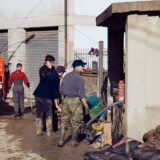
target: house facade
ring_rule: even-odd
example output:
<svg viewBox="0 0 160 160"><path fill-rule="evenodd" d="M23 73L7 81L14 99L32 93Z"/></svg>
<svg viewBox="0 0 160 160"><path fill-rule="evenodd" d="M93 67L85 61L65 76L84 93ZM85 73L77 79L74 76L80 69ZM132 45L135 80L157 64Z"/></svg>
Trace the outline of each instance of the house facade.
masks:
<svg viewBox="0 0 160 160"><path fill-rule="evenodd" d="M44 63L45 55L50 54L54 56L56 60L55 62L55 66L60 65L64 65L65 61L65 15L64 17L65 7L64 0L26 0L6 0L1 3L0 10L0 17L1 15L0 24L0 56L4 58L6 63L11 63L11 72L15 70L17 63L23 63L23 71L26 73L31 84L31 89L25 93L27 97L31 97L33 92L39 81L39 69ZM95 16L82 16L74 15L74 0L68 0L67 3L67 17L66 15L67 23L67 61L68 66L73 62L74 56L74 27L77 25L95 25Z"/></svg>

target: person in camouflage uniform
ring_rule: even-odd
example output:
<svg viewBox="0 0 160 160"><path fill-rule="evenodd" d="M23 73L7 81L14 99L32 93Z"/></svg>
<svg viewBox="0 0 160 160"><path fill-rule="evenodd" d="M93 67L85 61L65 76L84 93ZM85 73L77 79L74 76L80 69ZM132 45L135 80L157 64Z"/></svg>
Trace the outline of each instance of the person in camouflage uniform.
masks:
<svg viewBox="0 0 160 160"><path fill-rule="evenodd" d="M72 147L74 147L78 146L77 138L78 136L78 131L81 124L81 122L83 118L83 108L82 104L83 104L85 108L86 114L88 113L88 106L86 100L85 89L85 85L84 80L81 76L81 72L83 72L85 63L83 61L79 60L75 60L72 65L74 69L74 70L66 75L63 79L62 83L60 87L60 92L64 97L62 113L61 118L60 137L60 142L59 140L58 146L61 147L64 145L64 139L66 130L69 124L71 124L72 128Z"/></svg>
<svg viewBox="0 0 160 160"><path fill-rule="evenodd" d="M83 118L83 113L82 104L79 99L80 98L72 98L66 97L64 100L63 111L61 120L62 124L61 126L66 127L71 123L72 129L72 139L76 140L77 139L77 135L76 133L78 130L80 126L81 122ZM70 119L71 116L71 121Z"/></svg>

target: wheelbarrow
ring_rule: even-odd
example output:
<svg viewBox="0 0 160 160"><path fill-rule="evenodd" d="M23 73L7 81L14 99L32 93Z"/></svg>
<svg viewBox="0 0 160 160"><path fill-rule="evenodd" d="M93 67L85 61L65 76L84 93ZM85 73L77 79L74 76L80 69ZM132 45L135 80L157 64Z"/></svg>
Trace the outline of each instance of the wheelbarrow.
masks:
<svg viewBox="0 0 160 160"><path fill-rule="evenodd" d="M89 143L92 143L96 137L100 135L103 131L104 123L106 119L106 111L110 109L114 106L121 104L123 104L123 100L118 101L108 106L104 106L100 104L99 105L99 100L97 96L95 95L92 96L88 98L87 96L87 101L90 109L89 112L90 120L86 122L83 122L81 126L80 131L81 134L85 134L85 136Z"/></svg>

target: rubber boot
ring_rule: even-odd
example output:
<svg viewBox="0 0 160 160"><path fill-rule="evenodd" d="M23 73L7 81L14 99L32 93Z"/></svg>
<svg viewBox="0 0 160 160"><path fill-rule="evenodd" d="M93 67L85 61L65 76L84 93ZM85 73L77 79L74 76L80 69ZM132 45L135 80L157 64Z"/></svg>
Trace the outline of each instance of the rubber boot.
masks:
<svg viewBox="0 0 160 160"><path fill-rule="evenodd" d="M79 128L80 127L76 128L78 127L74 127L73 129L72 127L72 147L76 147L80 145L79 144L77 141L78 134Z"/></svg>
<svg viewBox="0 0 160 160"><path fill-rule="evenodd" d="M53 131L52 118L50 117L49 116L46 120L47 134L47 136L53 136L54 135Z"/></svg>
<svg viewBox="0 0 160 160"><path fill-rule="evenodd" d="M40 118L36 118L36 135L38 136L43 134L42 127L43 129L42 120L41 118Z"/></svg>
<svg viewBox="0 0 160 160"><path fill-rule="evenodd" d="M20 114L19 113L15 113L14 115L14 119L17 120L21 119L20 118Z"/></svg>
<svg viewBox="0 0 160 160"><path fill-rule="evenodd" d="M60 141L58 143L58 147L63 147L64 143L64 140L66 131L66 127L60 127Z"/></svg>

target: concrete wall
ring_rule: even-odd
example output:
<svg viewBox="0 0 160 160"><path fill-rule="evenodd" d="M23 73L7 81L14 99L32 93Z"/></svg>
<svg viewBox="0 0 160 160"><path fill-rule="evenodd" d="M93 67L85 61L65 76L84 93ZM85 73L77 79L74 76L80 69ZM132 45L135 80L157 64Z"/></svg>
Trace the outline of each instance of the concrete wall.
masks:
<svg viewBox="0 0 160 160"><path fill-rule="evenodd" d="M126 31L126 48L127 52L126 57L126 65L125 69L126 75L126 117L127 127L126 133L129 137L134 138L138 140L142 140L142 137L144 133L160 124L160 117L159 119L160 111L160 100L159 96L160 84L160 42L160 17L150 17L146 15L130 15L127 20Z"/></svg>
<svg viewBox="0 0 160 160"><path fill-rule="evenodd" d="M0 10L0 17L1 15L0 24L0 29L7 29L8 31L8 46L9 54L8 52L9 57L13 52L15 52L15 56L13 57L11 61L12 65L12 72L15 68L15 66L17 62L22 62L24 65L24 71L25 69L25 43L21 42L25 40L26 33L24 29L25 28L31 28L48 27L59 26L58 37L59 44L58 48L59 54L59 58L58 63L60 64L64 64L64 1L62 0L57 1L49 0L34 0L36 1L28 0L15 0L9 1L11 0L7 0L2 3L1 3ZM18 53L21 52L21 54Z"/></svg>
<svg viewBox="0 0 160 160"><path fill-rule="evenodd" d="M56 26L63 25L64 21L63 17L64 9L64 5L63 0L57 0L59 1L51 0L11 0L0 0L1 3L0 8L0 18L1 16L0 23L0 29L15 28L23 28L34 27L39 26L37 27L44 26Z"/></svg>
<svg viewBox="0 0 160 160"><path fill-rule="evenodd" d="M22 43L25 39L26 34L25 29L26 28L52 27L57 26L58 26L58 42L59 40L58 48L59 56L58 63L60 64L64 64L64 1L62 0L54 1L56 0L33 0L35 1L29 0L7 0L2 3L1 3L0 10L0 17L1 15L0 24L0 29L7 29L8 31L8 53L9 57L13 52L15 52L15 56L13 57L11 61L12 65L12 72L15 68L15 66L17 62L21 62L24 66L23 68L25 72L25 43Z"/></svg>
<svg viewBox="0 0 160 160"><path fill-rule="evenodd" d="M65 38L64 39L65 35L64 37L65 33L64 30L65 30L64 26L59 26L58 31L58 54L59 52L58 57L58 64L60 65L64 65L64 60L65 62L64 58L64 54L65 42L64 44Z"/></svg>
<svg viewBox="0 0 160 160"><path fill-rule="evenodd" d="M23 65L23 71L25 71L25 58L26 54L25 47L25 43L22 42L26 39L26 33L24 29L8 29L8 56L9 58L13 56L13 59L12 57L10 63L12 64L11 67L11 72L13 72L16 68L16 64L18 63L22 63Z"/></svg>
<svg viewBox="0 0 160 160"><path fill-rule="evenodd" d="M97 77L83 76L83 77L85 81L86 96L90 96L91 95L99 93L98 92L98 75Z"/></svg>

